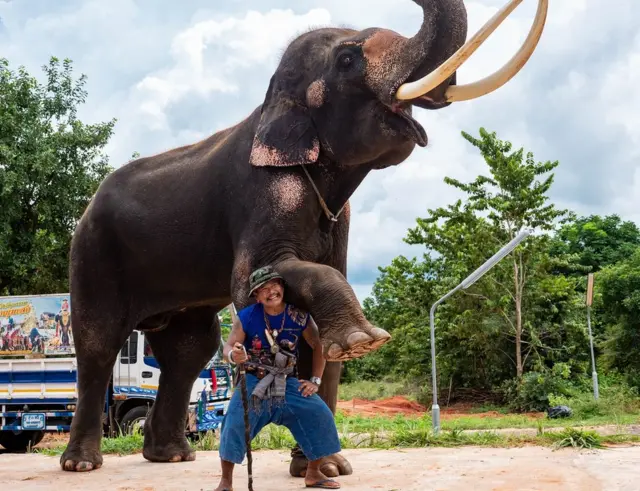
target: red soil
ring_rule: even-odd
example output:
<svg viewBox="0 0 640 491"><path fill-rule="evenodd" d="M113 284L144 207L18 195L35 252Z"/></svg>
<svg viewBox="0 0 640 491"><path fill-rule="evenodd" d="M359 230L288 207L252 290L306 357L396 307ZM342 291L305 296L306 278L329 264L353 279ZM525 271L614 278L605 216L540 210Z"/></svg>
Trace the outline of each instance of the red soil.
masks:
<svg viewBox="0 0 640 491"><path fill-rule="evenodd" d="M427 408L402 396L396 396L390 398L373 401L358 399L354 399L346 401L338 401L337 407L347 415L374 416L395 416L399 414L408 417L419 417L430 412L430 407ZM470 403L460 403L445 407L441 407L441 419L456 419L465 417L484 418L495 418L504 417L504 415L495 411L479 412L472 412L474 405ZM522 415L533 419L537 419L545 416L545 413L523 413Z"/></svg>
<svg viewBox="0 0 640 491"><path fill-rule="evenodd" d="M425 407L402 396L397 396L389 398L373 401L358 399L353 399L349 401L338 401L337 407L348 415L376 416L383 415L389 415L393 416L399 414L406 416L421 416L427 411Z"/></svg>

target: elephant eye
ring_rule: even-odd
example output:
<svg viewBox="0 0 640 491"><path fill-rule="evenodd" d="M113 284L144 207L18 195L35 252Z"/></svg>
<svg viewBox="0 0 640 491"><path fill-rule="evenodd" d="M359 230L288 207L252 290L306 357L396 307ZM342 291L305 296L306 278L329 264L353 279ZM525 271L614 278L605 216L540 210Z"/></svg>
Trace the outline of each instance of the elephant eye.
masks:
<svg viewBox="0 0 640 491"><path fill-rule="evenodd" d="M342 53L338 58L338 66L343 69L347 68L351 66L353 62L353 55L350 53Z"/></svg>

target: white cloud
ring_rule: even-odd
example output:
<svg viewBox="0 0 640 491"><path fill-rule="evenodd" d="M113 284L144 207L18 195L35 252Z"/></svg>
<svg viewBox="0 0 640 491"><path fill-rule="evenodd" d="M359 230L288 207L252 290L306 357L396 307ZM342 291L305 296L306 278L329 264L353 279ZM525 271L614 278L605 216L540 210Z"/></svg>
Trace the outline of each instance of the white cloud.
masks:
<svg viewBox="0 0 640 491"><path fill-rule="evenodd" d="M610 108L607 112L605 120L607 124L620 126L634 144L640 143L640 95L635 88L640 86L640 33L635 39L627 56L616 61L604 75L604 81L600 91L603 103Z"/></svg>
<svg viewBox="0 0 640 491"><path fill-rule="evenodd" d="M462 129L476 135L479 125L498 132L498 136L534 152L537 160L561 160L551 194L559 205L584 213L617 213L640 220L640 115L640 97L634 89L640 85L640 37L637 33L640 3L635 0L616 0L615 4L598 0L550 1L548 20L538 48L524 69L503 88L481 99L457 104L439 112L415 111L430 136L429 148L416 150L404 165L372 173L353 196L348 273L360 298L368 294L378 266L388 264L395 255L421 253L401 242L408 228L430 208L446 205L458 196L457 191L443 183L444 175L468 181L486 169L479 153L459 135ZM134 149L146 155L200 139L241 119L261 103L277 59L293 36L312 25L351 25L357 28L388 27L410 37L418 30L421 19L419 8L410 0L302 0L283 10L284 0L249 0L212 6L210 0L186 0L182 3L159 0L61 0L54 2L24 0L0 4L0 14L4 28L0 36L0 51L15 67L23 63L35 75L51 55L73 58L76 71L88 74L89 100L80 115L90 122L118 118L117 130L108 148L113 166L126 162ZM459 83L471 82L496 70L514 54L531 26L537 2L523 2L459 72ZM505 4L505 0L466 0L470 35Z"/></svg>
<svg viewBox="0 0 640 491"><path fill-rule="evenodd" d="M325 24L330 22L330 13L323 9L314 9L303 15L297 15L291 10L273 10L264 14L252 10L243 17L201 21L176 35L173 39L171 47L173 66L148 75L135 86L134 98L142 121L154 129L170 129L165 112L168 107L194 95L206 97L214 92L227 93L238 93L247 78L243 77L244 72L274 67L283 46L297 33L315 24Z"/></svg>

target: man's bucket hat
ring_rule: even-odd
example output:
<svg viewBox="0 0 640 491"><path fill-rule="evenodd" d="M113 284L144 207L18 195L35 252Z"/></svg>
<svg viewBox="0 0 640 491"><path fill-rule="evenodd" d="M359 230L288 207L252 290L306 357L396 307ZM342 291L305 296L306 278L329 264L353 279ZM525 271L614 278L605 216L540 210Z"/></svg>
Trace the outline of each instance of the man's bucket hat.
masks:
<svg viewBox="0 0 640 491"><path fill-rule="evenodd" d="M249 282L250 289L249 296L251 297L255 291L268 282L274 279L281 279L284 284L284 280L281 275L274 271L272 266L268 265L260 268L256 270L250 275Z"/></svg>

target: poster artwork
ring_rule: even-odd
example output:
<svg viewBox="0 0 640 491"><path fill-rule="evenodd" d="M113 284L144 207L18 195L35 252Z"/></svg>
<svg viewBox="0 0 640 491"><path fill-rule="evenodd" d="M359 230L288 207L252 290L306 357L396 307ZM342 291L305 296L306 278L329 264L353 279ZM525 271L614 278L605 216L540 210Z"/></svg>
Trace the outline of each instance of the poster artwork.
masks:
<svg viewBox="0 0 640 491"><path fill-rule="evenodd" d="M50 355L63 355L74 354L73 337L71 326L71 309L68 295L44 295L42 296L8 297L0 297L0 355L29 355L33 354Z"/></svg>

